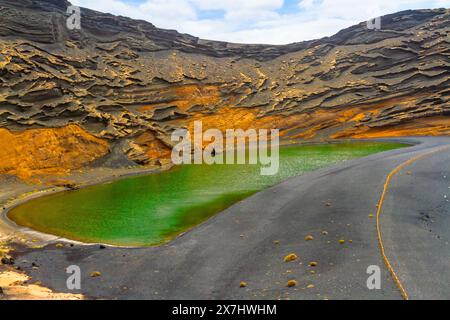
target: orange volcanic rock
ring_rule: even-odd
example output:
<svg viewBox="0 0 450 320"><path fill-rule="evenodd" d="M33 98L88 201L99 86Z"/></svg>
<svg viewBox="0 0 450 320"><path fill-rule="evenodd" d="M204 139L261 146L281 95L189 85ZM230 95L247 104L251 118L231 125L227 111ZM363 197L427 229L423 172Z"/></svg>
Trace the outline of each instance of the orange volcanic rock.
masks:
<svg viewBox="0 0 450 320"><path fill-rule="evenodd" d="M147 131L140 135L134 140L135 150L138 148L142 152L141 156L134 159L137 163L145 165L153 161L164 159L171 159L171 147L159 140L153 132ZM132 156L128 157L133 160Z"/></svg>
<svg viewBox="0 0 450 320"><path fill-rule="evenodd" d="M12 132L6 129L0 129L0 174L13 174L18 176L23 179L27 179L34 175L43 174L57 174L66 173L70 170L80 168L98 158L108 153L109 150L108 143L91 135L82 129L77 125L70 125L60 128L36 129L31 129L21 132Z"/></svg>
<svg viewBox="0 0 450 320"><path fill-rule="evenodd" d="M362 139L373 138L390 137L413 136L431 136L450 135L450 119L445 117L433 117L424 119L419 122L415 121L411 123L403 124L398 125L392 128L366 128L345 130L335 134L331 137L338 139L339 138L349 138Z"/></svg>
<svg viewBox="0 0 450 320"><path fill-rule="evenodd" d="M165 97L170 100L170 106L177 107L179 111L183 113L188 111L192 108L218 104L221 100L220 87L213 85L187 85L179 86L176 85L159 89L158 90L158 94ZM140 111L151 111L163 109L167 107L167 103L155 103L157 104L147 105L141 108Z"/></svg>

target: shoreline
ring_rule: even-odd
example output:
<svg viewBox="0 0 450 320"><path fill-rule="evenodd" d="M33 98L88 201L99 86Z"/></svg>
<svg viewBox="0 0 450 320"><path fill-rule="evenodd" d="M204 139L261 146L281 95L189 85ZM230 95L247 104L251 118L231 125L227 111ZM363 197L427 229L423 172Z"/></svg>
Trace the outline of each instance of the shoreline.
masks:
<svg viewBox="0 0 450 320"><path fill-rule="evenodd" d="M8 212L15 207L33 199L57 193L69 191L73 188L65 187L27 185L21 182L21 188L16 187L12 194L6 195L0 193L0 240L1 247L6 248L6 255L14 251L13 247L22 246L32 251L54 244L58 246L65 244L80 246L86 248L101 245L114 249L130 249L142 247L119 246L97 243L85 243L37 231L17 225L7 217ZM10 285L15 283L14 289L8 286L3 288L6 293L0 299L13 297L17 295L8 293L11 289L22 293L18 299L31 299L35 298L56 299L84 299L84 296L76 295L62 295L53 290L40 286L40 282L30 284L31 277L26 272L12 265L0 266L0 284L5 283L5 276ZM164 172L172 169L174 165L168 164L158 168L127 168L121 169L93 168L80 174L75 173L60 178L75 181L76 189L112 182L135 176L142 176ZM334 144L350 142L385 142L402 143L413 146L421 143L410 139L402 139L397 138L365 139L348 139L336 141L319 142L283 141L279 146L295 146L325 144ZM31 290L32 287L35 293L31 294L23 293Z"/></svg>
<svg viewBox="0 0 450 320"><path fill-rule="evenodd" d="M347 161L288 179L281 183L256 194L237 203L164 246L134 249L104 248L97 246L61 246L49 245L36 250L21 246L14 247L15 267L20 267L34 281L38 281L57 292L75 293L66 286L67 274L64 268L75 263L82 271L82 290L75 292L82 293L87 299L202 299L207 297L217 299L270 299L289 298L297 300L328 298L334 300L356 297L363 299L401 299L397 288L389 277L383 278L383 291L369 291L360 285L366 283L366 269L368 265L383 265L376 236L375 221L369 216L376 208L386 175L407 159L450 143L449 137L411 139L407 140L426 142L417 146L401 148ZM426 171L433 166L438 173L450 154L446 152L421 163ZM419 179L433 185L434 181L424 179L422 168L411 168L413 175L400 175L405 183ZM292 252L299 254L300 265L293 264L287 272L283 257ZM299 291L286 289L286 280L299 279ZM309 274L308 261L317 261L316 274ZM439 175L435 177L442 182L442 191L447 191L448 182ZM247 290L239 287L241 280L249 284ZM314 235L314 241L305 241L305 235ZM95 271L101 274L93 279L90 274ZM316 289L305 289L308 284L314 284ZM343 245L339 239L350 240Z"/></svg>
<svg viewBox="0 0 450 320"><path fill-rule="evenodd" d="M62 243L85 246L96 245L92 243L84 243L44 233L24 227L19 226L7 217L8 211L30 200L49 195L72 190L67 187L49 186L28 184L17 179L12 179L13 181L4 185L14 190L0 193L0 258L10 259L10 253L14 252L13 246L24 246L32 250L42 248L48 245ZM43 286L39 282L31 283L32 278L27 273L11 264L0 263L0 290L0 300L8 299L31 300L82 300L87 298L80 294L61 293ZM170 170L174 165L168 164L158 168L124 168L120 169L100 168L93 168L81 174L73 173L60 178L67 179L73 179L77 181L76 188L83 188L115 181L129 177L159 173ZM110 247L114 246L104 245Z"/></svg>
<svg viewBox="0 0 450 320"><path fill-rule="evenodd" d="M17 233L26 236L32 236L34 240L39 240L45 244L53 243L57 241L87 245L94 245L98 243L85 243L45 233L18 225L13 221L7 217L9 211L18 206L31 200L50 195L89 187L113 182L128 178L160 173L171 170L175 165L169 164L158 168L144 168L122 169L108 169L104 172L100 172L106 168L95 168L86 172L80 176L75 176L80 182L75 184L75 189L67 187L51 186L44 187L34 191L30 191L25 193L17 192L15 196L5 201L0 198L0 228L0 241L5 235ZM66 179L73 179L74 175L69 175ZM28 185L32 187L37 185ZM112 245L105 245L112 247Z"/></svg>
<svg viewBox="0 0 450 320"><path fill-rule="evenodd" d="M0 243L6 238L8 242L8 234L17 234L26 238L31 238L33 244L37 243L44 245L59 242L69 243L88 246L93 245L103 245L108 247L127 248L138 248L141 246L123 246L98 243L90 243L78 241L42 232L18 225L13 221L7 217L9 211L31 200L50 195L73 190L72 188L66 187L48 186L37 190L23 193L18 192L7 200L3 200L0 193ZM70 179L76 178L80 181L75 184L75 190L89 187L118 181L123 179L160 173L168 171L176 166L170 163L159 168L134 168L130 169L126 168L119 169L105 168L94 168L78 176L72 174L63 178ZM420 144L420 141L415 142L409 137L395 137L391 138L387 137L386 138L366 139L348 139L319 142L309 142L290 140L280 141L280 147L313 145L364 142L382 142L403 143L412 146ZM107 172L101 174L100 170L106 170ZM30 184L29 187L38 187ZM95 177L88 177L91 175Z"/></svg>

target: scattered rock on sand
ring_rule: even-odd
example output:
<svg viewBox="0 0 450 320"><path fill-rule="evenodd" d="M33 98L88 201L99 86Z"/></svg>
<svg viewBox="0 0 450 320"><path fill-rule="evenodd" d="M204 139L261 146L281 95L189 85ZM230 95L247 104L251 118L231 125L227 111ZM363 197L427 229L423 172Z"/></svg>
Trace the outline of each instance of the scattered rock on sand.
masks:
<svg viewBox="0 0 450 320"><path fill-rule="evenodd" d="M311 267L315 267L319 264L317 262L313 261L309 263L309 266Z"/></svg>
<svg viewBox="0 0 450 320"><path fill-rule="evenodd" d="M305 238L306 241L312 241L314 239L312 235L307 235Z"/></svg>
<svg viewBox="0 0 450 320"><path fill-rule="evenodd" d="M240 283L240 288L244 288L247 287L247 283L243 281L241 282Z"/></svg>
<svg viewBox="0 0 450 320"><path fill-rule="evenodd" d="M288 255L284 258L284 262L289 262L294 261L298 259L298 256L294 253L292 253Z"/></svg>
<svg viewBox="0 0 450 320"><path fill-rule="evenodd" d="M93 272L89 275L93 278L101 276L101 272L97 271L95 271Z"/></svg>
<svg viewBox="0 0 450 320"><path fill-rule="evenodd" d="M298 285L296 284L298 284L296 280L290 280L287 282L287 286L290 287L294 287Z"/></svg>

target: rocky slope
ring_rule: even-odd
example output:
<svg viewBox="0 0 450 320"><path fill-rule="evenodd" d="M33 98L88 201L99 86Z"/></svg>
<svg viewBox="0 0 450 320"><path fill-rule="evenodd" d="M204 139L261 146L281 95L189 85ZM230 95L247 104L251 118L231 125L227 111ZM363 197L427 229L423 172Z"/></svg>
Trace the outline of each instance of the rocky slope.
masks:
<svg viewBox="0 0 450 320"><path fill-rule="evenodd" d="M81 9L81 30L68 30L66 26L68 2L63 0L0 0L0 174L17 174L22 177L54 171L80 168L91 163L115 165L152 164L170 156L170 132L177 127L190 127L194 120L202 120L205 128L280 128L284 139L319 139L427 134L446 134L450 132L449 80L450 70L450 9L407 11L382 17L382 30L368 30L365 23L342 30L332 37L282 46L256 45L243 45L203 40L173 31L158 29L150 23L101 13L86 9ZM107 161L113 154L115 161Z"/></svg>

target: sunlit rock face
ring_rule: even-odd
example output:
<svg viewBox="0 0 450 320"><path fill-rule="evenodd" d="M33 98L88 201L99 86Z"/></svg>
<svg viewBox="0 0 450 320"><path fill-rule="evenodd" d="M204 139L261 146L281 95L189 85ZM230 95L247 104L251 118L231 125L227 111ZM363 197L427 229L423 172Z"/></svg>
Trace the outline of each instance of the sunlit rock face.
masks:
<svg viewBox="0 0 450 320"><path fill-rule="evenodd" d="M371 137L427 134L445 134L449 133L450 25L450 10L407 11L383 17L381 30L369 30L365 22L341 31L332 37L282 46L262 45L243 45L204 40L172 31L159 29L147 22L81 9L81 30L69 30L66 26L68 2L56 0L0 0L0 127L13 133L75 125L82 133L106 142L110 152L122 152L132 163L151 164L170 157L170 132L177 127L192 127L193 120L203 120L205 128L279 128L284 139L301 138L319 140L348 137ZM22 139L14 139L13 143L28 143ZM98 152L97 158L104 156L104 152Z"/></svg>
<svg viewBox="0 0 450 320"><path fill-rule="evenodd" d="M30 129L20 132L11 132L5 129L0 129L0 174L6 174L15 175L25 180L37 175L46 174L62 174L67 173L67 170L79 169L90 163L97 158L106 155L109 151L108 143L98 138L94 137L76 125L70 125L60 128Z"/></svg>

